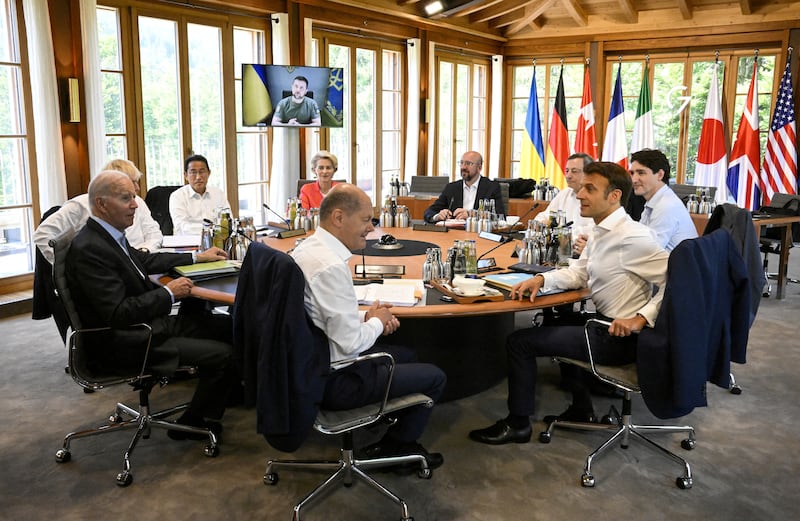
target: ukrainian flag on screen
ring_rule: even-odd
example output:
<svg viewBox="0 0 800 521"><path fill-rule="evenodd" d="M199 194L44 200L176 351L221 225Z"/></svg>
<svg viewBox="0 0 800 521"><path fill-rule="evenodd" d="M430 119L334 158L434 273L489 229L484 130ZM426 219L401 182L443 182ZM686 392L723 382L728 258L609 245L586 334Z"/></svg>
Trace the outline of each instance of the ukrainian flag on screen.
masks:
<svg viewBox="0 0 800 521"><path fill-rule="evenodd" d="M536 86L535 66L534 68L525 123L525 131L522 138L520 163L519 166L519 176L522 178L530 178L538 181L545 176L545 167L544 160L545 156L541 130L541 124Z"/></svg>
<svg viewBox="0 0 800 521"><path fill-rule="evenodd" d="M328 127L343 127L343 78L344 68L330 68L326 102L324 107L321 107L321 113L322 125Z"/></svg>
<svg viewBox="0 0 800 521"><path fill-rule="evenodd" d="M257 64L242 64L242 122L243 126L255 126L262 122L273 113L273 108L270 96L267 87L265 72L265 67Z"/></svg>

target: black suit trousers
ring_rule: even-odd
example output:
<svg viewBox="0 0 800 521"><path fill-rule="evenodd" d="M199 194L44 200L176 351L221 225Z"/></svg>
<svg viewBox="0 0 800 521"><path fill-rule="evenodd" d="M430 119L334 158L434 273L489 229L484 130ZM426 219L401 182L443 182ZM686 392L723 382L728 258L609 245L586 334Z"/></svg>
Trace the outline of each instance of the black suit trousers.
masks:
<svg viewBox="0 0 800 521"><path fill-rule="evenodd" d="M583 325L528 328L516 331L508 337L506 346L508 355L509 376L508 381L508 406L510 414L522 416L531 416L535 414L535 393L537 378L537 357L549 357L560 356L589 362L588 358ZM625 337L617 337L609 335L606 329L597 328L593 337L594 359L596 363L607 365L623 365L635 361L637 335ZM588 392L581 383L580 371L575 371L572 375L571 387L574 395L580 393L582 398L588 400Z"/></svg>
<svg viewBox="0 0 800 521"><path fill-rule="evenodd" d="M382 401L388 374L388 365L379 360L351 364L334 372L328 378L322 403L322 408L340 411ZM362 354L378 352L387 352L392 355L395 361L395 367L389 393L390 398L413 393L422 393L437 401L441 398L446 382L446 375L441 369L432 364L417 362L416 352L404 347L377 344ZM388 435L398 442L414 442L422 435L432 409L420 405L400 411L396 416L398 421L391 429Z"/></svg>

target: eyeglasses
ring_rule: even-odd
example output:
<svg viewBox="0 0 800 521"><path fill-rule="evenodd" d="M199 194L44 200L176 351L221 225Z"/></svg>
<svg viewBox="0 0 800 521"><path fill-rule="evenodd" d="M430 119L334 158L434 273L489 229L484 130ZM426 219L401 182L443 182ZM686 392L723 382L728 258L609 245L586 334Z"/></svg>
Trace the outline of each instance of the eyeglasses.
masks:
<svg viewBox="0 0 800 521"><path fill-rule="evenodd" d="M470 167L476 164L474 161L465 160L462 160L458 161L459 166L463 166Z"/></svg>
<svg viewBox="0 0 800 521"><path fill-rule="evenodd" d="M188 176L196 177L197 176L205 176L209 174L209 170L205 169L202 169L198 170L188 170L187 173Z"/></svg>

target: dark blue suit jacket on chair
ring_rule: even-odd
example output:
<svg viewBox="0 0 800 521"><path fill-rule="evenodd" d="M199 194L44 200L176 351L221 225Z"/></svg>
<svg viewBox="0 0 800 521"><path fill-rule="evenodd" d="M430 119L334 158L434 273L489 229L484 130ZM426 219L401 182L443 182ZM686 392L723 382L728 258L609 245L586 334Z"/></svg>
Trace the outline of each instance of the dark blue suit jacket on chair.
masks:
<svg viewBox="0 0 800 521"><path fill-rule="evenodd" d="M233 327L234 357L240 365L244 380L245 403L257 405L257 429L275 449L290 452L296 450L311 431L325 387L325 378L329 371L330 359L328 340L324 333L312 323L304 308L304 276L292 258L284 253L254 241L248 249L240 271L233 311Z"/></svg>
<svg viewBox="0 0 800 521"><path fill-rule="evenodd" d="M706 406L706 381L728 388L730 378L730 362L745 363L750 324L750 289L748 275L742 258L729 233L724 230L717 230L709 235L682 241L670 254L665 294L654 328L647 328L640 333L637 348L637 367L640 386L645 403L653 414L663 419L686 415L695 407Z"/></svg>

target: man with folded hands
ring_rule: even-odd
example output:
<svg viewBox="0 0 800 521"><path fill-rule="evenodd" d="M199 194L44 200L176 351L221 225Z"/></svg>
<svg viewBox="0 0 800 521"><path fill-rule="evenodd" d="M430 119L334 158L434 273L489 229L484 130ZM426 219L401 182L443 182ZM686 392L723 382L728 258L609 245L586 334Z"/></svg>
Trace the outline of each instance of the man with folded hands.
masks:
<svg viewBox="0 0 800 521"><path fill-rule="evenodd" d="M328 336L331 362L350 359L369 352L389 352L396 362L389 392L389 398L416 392L423 393L437 402L442 395L446 381L445 373L435 365L417 362L415 353L407 348L376 344L381 336L393 334L401 324L392 313L389 306L375 302L367 311L360 311L348 262L353 250L362 250L366 245L366 237L374 228L372 223L373 209L370 197L354 184L340 184L333 187L322 201L320 211L320 225L312 236L296 247L292 255L305 277L305 308L314 324ZM382 400L388 373L386 364L377 360L352 364L334 371L328 376L321 407L330 410L350 409ZM441 453L430 453L418 442L431 412L431 408L416 406L399 412L396 422L379 442L365 448L358 456L372 458L417 454L424 455L431 470L444 463ZM396 471L404 472L410 469L402 467Z"/></svg>
<svg viewBox="0 0 800 521"><path fill-rule="evenodd" d="M634 361L638 332L647 327L653 327L664 293L668 255L657 243L647 227L631 219L623 209L632 189L631 176L615 163L597 162L586 166L577 196L581 206L581 216L592 218L595 223L593 235L580 259L566 268L540 274L513 287L510 296L521 300L530 291L529 299L533 303L539 289L575 289L588 286L599 317L611 321L611 325L603 335L603 341L593 353L596 363L608 365L623 365ZM469 438L487 444L527 443L531 436L530 416L535 414L535 394L537 374L537 357L561 356L588 361L583 325L523 329L511 334L507 340L509 374L508 415L487 428L470 431ZM575 370L569 384L573 397L572 405L557 419L573 421L595 421L590 394L580 371Z"/></svg>
<svg viewBox="0 0 800 521"><path fill-rule="evenodd" d="M86 224L73 240L66 261L66 275L76 308L85 328L112 327L112 332L93 348L93 365L108 370L117 367L126 370L141 368L147 343L146 331L130 327L144 322L153 329L147 368L156 374L171 375L180 366L198 367L199 381L189 407L176 422L192 426L208 428L217 434L221 433L221 422L230 390L237 379L231 360L231 344L232 328L229 316L212 314L206 308L204 302L189 298L193 283L186 277L176 278L163 287L155 283L147 275L167 272L176 266L226 259L225 252L215 247L199 253L149 253L130 247L123 233L133 221L137 205L133 183L127 175L117 171L103 171L91 181L88 189L91 214ZM173 439L200 439L202 435L169 429L168 436ZM181 305L177 315L170 315L172 305L180 299Z"/></svg>

